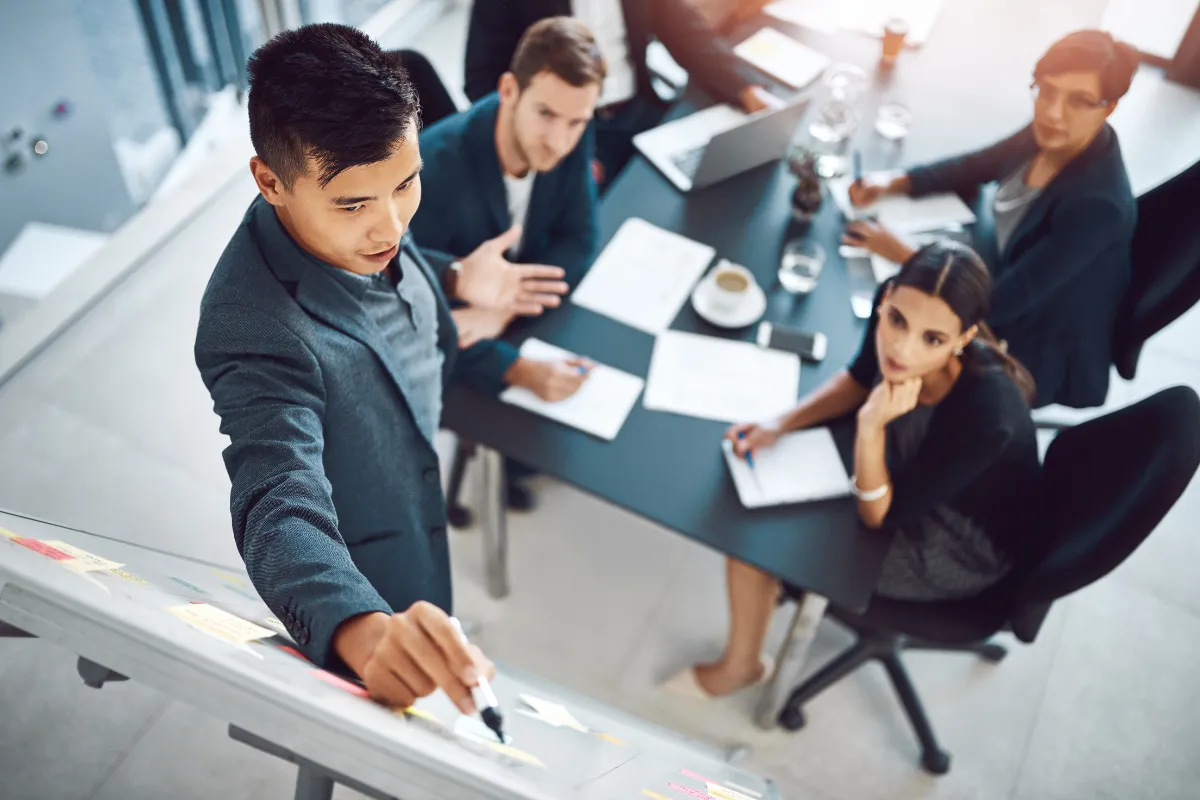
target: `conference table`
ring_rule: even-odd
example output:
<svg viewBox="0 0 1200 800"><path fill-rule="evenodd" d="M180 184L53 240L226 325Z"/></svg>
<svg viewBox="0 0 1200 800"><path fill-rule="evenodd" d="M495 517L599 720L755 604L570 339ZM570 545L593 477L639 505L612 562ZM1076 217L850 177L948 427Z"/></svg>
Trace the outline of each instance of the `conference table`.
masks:
<svg viewBox="0 0 1200 800"><path fill-rule="evenodd" d="M527 412L469 388L457 385L447 395L442 425L479 445L484 490L479 509L488 591L496 598L508 593L503 467L504 455L805 590L755 717L768 728L803 668L804 654L828 602L857 612L867 608L891 535L860 526L851 498L751 510L742 507L718 446L727 424L634 407L616 439L608 442ZM1103 4L1068 1L1063 17L1021 17L1034 3L990 4L983 0L961 0L945 7L929 41L919 50L906 50L892 70L878 68L879 40L849 32L821 34L762 16L743 23L731 37L738 41L769 24L839 61L858 65L870 75L870 86L856 105L863 118L852 138L869 171L912 164L986 144L1027 123L1031 110L1029 75L1038 55L1051 40L1071 28L1088 26ZM747 267L768 295L765 320L827 335L828 353L822 364L804 363L799 377L802 396L841 370L857 350L867 323L851 310L851 289L862 295L861 272L838 255L844 219L828 193L810 225L793 222L789 198L797 182L782 162L774 162L685 196L639 154L608 188L599 210L602 241L607 242L626 219L637 217L716 248L717 255ZM641 377L647 376L655 337L568 302L512 335L515 342L529 335ZM820 242L828 255L817 287L809 296L794 296L780 288L776 275L784 245L797 236ZM909 138L897 144L883 139L872 130L876 107L893 99L906 103L915 114ZM730 332L703 321L688 302L671 325L673 330L751 341L757 325ZM712 103L700 91L690 87L667 116L680 117ZM830 425L850 474L853 424L843 419ZM811 109L828 96L819 83L804 90L813 97ZM755 76L778 92L788 92L763 75Z"/></svg>

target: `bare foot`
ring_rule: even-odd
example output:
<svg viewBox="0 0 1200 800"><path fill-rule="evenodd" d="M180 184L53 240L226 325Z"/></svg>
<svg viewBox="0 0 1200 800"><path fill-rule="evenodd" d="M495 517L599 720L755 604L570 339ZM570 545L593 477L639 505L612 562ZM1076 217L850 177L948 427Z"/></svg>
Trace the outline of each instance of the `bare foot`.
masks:
<svg viewBox="0 0 1200 800"><path fill-rule="evenodd" d="M757 662L749 672L740 669L736 670L723 662L719 661L709 664L696 665L693 669L698 685L714 698L728 696L756 683L763 677L766 667L761 661Z"/></svg>

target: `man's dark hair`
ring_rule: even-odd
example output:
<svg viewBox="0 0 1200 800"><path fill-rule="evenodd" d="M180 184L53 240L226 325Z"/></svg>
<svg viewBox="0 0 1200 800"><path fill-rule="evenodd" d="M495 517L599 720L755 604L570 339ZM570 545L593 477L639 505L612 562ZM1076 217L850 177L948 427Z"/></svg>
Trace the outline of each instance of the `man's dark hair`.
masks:
<svg viewBox="0 0 1200 800"><path fill-rule="evenodd" d="M251 138L257 155L268 165L288 190L306 171L306 158L313 158L318 170L318 181L323 188L346 168L385 161L405 138L415 132L419 109L416 93L406 73L388 60L383 50L360 30L337 24L314 24L283 32L260 47L248 60L250 90L248 104Z"/></svg>
<svg viewBox="0 0 1200 800"><path fill-rule="evenodd" d="M526 89L536 74L548 71L574 87L582 87L594 83L603 83L608 68L592 32L585 24L571 17L560 16L543 19L529 27L520 40L510 66L521 90Z"/></svg>
<svg viewBox="0 0 1200 800"><path fill-rule="evenodd" d="M1128 91L1139 64L1139 54L1135 48L1112 37L1109 33L1098 30L1080 30L1067 35L1053 44L1036 64L1033 78L1075 72L1094 72L1099 74L1102 94L1101 100L1113 103L1121 99Z"/></svg>

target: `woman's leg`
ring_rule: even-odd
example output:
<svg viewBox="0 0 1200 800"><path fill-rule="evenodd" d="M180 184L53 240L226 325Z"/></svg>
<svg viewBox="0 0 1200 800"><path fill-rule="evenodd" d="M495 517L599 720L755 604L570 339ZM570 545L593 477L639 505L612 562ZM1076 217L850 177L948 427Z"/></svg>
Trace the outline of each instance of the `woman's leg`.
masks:
<svg viewBox="0 0 1200 800"><path fill-rule="evenodd" d="M726 565L728 594L730 611L730 631L725 650L720 659L712 664L698 665L695 669L696 679L709 695L726 695L753 684L761 678L763 670L761 655L771 616L777 604L780 591L780 582L775 578L736 559L727 559Z"/></svg>

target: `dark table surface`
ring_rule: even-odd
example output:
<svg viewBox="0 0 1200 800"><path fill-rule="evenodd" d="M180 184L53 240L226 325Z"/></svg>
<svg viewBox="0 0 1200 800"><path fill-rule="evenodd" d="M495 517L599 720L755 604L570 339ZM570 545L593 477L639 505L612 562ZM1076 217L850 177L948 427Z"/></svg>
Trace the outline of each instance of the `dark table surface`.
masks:
<svg viewBox="0 0 1200 800"><path fill-rule="evenodd" d="M614 442L605 442L459 386L447 393L443 426L596 496L851 609L866 608L891 537L860 527L850 499L750 510L742 508L718 447L725 424L648 410L637 404ZM1025 125L1030 116L1029 75L1037 56L1054 37L1099 18L1095 0L1065 0L1053 15L1042 5L1035 25L1015 7L1034 4L957 0L947 4L928 43L921 50L905 52L893 71L876 73L879 42L853 33L824 35L762 18L741 27L738 39L769 23L838 60L858 64L872 76L872 85L858 105L864 118L854 138L868 170L910 164L983 145ZM829 197L809 229L790 220L790 195L796 183L782 164L773 163L688 195L677 192L644 158L637 156L609 188L600 210L602 241L607 241L627 218L637 217L715 247L717 254L750 268L769 295L764 319L826 334L830 345L823 364L803 364L799 388L802 396L842 369L857 349L866 323L852 315L848 272L837 251L843 220ZM647 376L654 337L569 303L520 331L639 376ZM775 276L784 243L799 235L821 242L828 254L817 290L804 298L782 291ZM897 147L873 133L875 107L891 99L907 103L916 117L907 141ZM756 326L729 332L704 322L686 303L671 329L751 341ZM849 469L853 427L844 422L832 426ZM680 116L708 103L700 93L690 90L669 116ZM816 102L824 98L819 87L810 90Z"/></svg>

